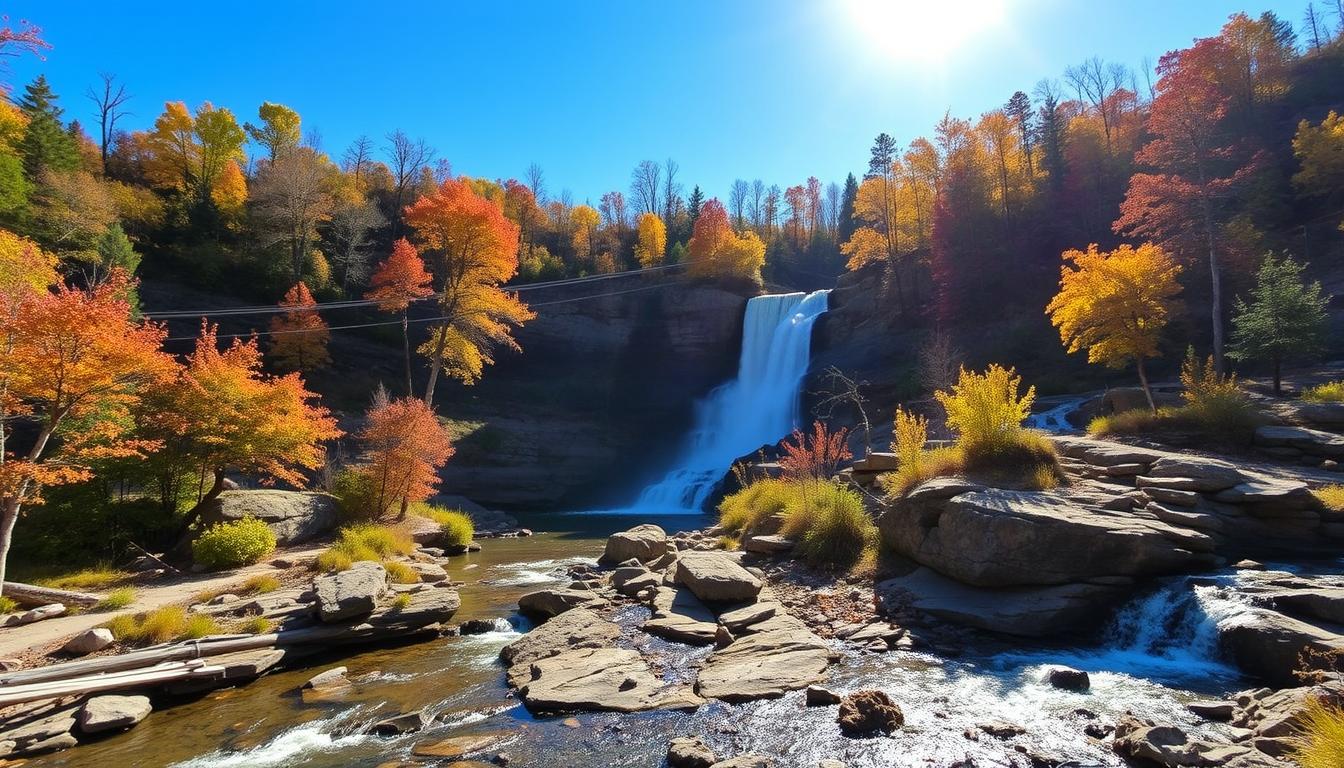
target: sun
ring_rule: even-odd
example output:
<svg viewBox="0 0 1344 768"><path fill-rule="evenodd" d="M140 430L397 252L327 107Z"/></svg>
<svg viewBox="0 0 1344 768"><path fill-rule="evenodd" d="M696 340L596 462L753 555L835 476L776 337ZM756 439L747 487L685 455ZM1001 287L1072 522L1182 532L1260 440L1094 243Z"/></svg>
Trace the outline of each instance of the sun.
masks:
<svg viewBox="0 0 1344 768"><path fill-rule="evenodd" d="M980 36L990 34L1005 21L1010 0L841 0L849 25L873 52L884 58L908 64L938 65Z"/></svg>

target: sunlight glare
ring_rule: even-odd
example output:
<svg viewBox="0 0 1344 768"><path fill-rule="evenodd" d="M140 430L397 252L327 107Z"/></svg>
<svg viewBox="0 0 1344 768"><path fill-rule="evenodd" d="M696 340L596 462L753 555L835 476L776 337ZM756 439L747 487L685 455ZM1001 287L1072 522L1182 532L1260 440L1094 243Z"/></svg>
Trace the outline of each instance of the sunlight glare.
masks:
<svg viewBox="0 0 1344 768"><path fill-rule="evenodd" d="M1006 20L1010 0L843 0L850 24L874 52L884 58L910 64L938 65L978 37L1000 25Z"/></svg>

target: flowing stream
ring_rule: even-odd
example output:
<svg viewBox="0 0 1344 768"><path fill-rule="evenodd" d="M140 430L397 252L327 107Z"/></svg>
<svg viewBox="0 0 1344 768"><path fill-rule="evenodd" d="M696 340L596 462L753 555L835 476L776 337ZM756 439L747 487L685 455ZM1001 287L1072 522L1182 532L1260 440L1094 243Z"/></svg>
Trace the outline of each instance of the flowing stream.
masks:
<svg viewBox="0 0 1344 768"><path fill-rule="evenodd" d="M799 423L799 391L809 365L812 327L816 319L827 310L828 290L812 292L764 295L748 300L743 325L743 338L737 377L715 389L695 406L694 425L676 463L659 481L645 488L632 506L615 512L632 515L671 514L701 514L704 504L736 460L789 434Z"/></svg>

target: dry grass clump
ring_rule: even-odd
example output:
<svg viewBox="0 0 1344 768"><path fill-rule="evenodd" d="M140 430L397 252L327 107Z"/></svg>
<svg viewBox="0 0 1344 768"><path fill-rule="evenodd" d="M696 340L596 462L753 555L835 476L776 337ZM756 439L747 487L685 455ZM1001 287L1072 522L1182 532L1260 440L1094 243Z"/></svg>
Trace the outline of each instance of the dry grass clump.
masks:
<svg viewBox="0 0 1344 768"><path fill-rule="evenodd" d="M111 591L101 600L94 606L93 610L97 611L118 610L126 607L130 605L134 602L136 595L135 591L131 588L127 587L122 587Z"/></svg>
<svg viewBox="0 0 1344 768"><path fill-rule="evenodd" d="M133 574L105 565L99 565L70 573L37 579L33 582L39 586L76 591L99 591L124 584L133 578Z"/></svg>
<svg viewBox="0 0 1344 768"><path fill-rule="evenodd" d="M399 528L363 523L340 529L338 540L334 545L318 555L314 564L316 569L325 572L347 571L356 561L382 561L397 555L408 555L415 550L415 543L407 532Z"/></svg>
<svg viewBox="0 0 1344 768"><path fill-rule="evenodd" d="M877 548L877 532L875 524L864 508L861 497L853 490L825 479L811 478L762 479L725 498L720 507L720 526L740 536L745 535L762 522L777 515L783 517L780 533L796 542L795 553L813 565L850 569ZM737 548L738 537L726 536L719 543L724 548Z"/></svg>
<svg viewBox="0 0 1344 768"><path fill-rule="evenodd" d="M1338 484L1333 484L1316 490L1314 494L1326 509L1336 512L1344 512L1344 485Z"/></svg>
<svg viewBox="0 0 1344 768"><path fill-rule="evenodd" d="M446 545L452 546L464 546L470 543L474 536L474 524L468 514L459 510L451 510L441 507L421 503L416 505L412 509L412 513L438 523Z"/></svg>
<svg viewBox="0 0 1344 768"><path fill-rule="evenodd" d="M1344 380L1331 382L1307 388L1301 393L1301 399L1310 402L1344 402Z"/></svg>
<svg viewBox="0 0 1344 768"><path fill-rule="evenodd" d="M182 606L166 606L149 612L137 614L123 614L115 617L104 625L111 630L116 640L135 645L150 645L185 639L193 639L219 633L220 629L213 618L204 614L189 614Z"/></svg>
<svg viewBox="0 0 1344 768"><path fill-rule="evenodd" d="M1146 409L1137 409L1095 418L1088 425L1088 433L1097 436L1131 435L1136 436L1156 436L1186 433L1202 436L1205 440L1249 444L1256 428L1264 422L1263 415L1242 389L1234 375L1217 375L1211 356L1201 364L1191 350L1183 363L1181 373L1183 406L1159 408L1156 412Z"/></svg>
<svg viewBox="0 0 1344 768"><path fill-rule="evenodd" d="M1330 705L1316 697L1310 697L1300 718L1300 733L1296 736L1292 755L1302 768L1339 768L1344 765L1344 710L1337 706Z"/></svg>

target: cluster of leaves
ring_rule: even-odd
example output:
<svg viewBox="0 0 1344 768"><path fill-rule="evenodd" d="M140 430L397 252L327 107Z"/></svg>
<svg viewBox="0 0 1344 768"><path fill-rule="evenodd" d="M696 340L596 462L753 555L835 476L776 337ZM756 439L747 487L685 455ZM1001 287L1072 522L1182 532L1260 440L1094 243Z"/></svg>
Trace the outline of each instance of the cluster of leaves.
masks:
<svg viewBox="0 0 1344 768"><path fill-rule="evenodd" d="M258 562L275 550L277 539L265 522L249 517L240 520L215 524L204 531L192 542L193 560L211 570L240 567Z"/></svg>
<svg viewBox="0 0 1344 768"><path fill-rule="evenodd" d="M689 242L689 274L695 277L744 282L756 285L761 284L761 270L765 262L765 244L754 231L735 232L730 224L726 210L717 200L711 199L705 203L694 225L694 233Z"/></svg>

